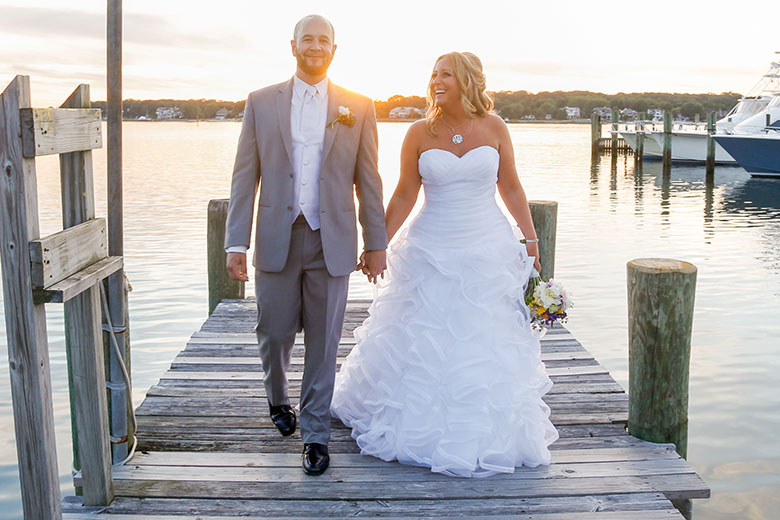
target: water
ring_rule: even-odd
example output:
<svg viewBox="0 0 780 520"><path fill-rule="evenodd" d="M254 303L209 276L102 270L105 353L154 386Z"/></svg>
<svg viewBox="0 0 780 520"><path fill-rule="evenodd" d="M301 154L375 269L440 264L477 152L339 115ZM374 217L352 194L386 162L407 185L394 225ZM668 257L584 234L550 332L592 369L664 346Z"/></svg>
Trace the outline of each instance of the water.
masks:
<svg viewBox="0 0 780 520"><path fill-rule="evenodd" d="M664 180L659 163L648 163L637 173L632 159L620 157L614 165L608 156L591 165L588 125L511 125L518 171L530 199L550 199L559 201L556 275L576 297L569 328L623 386L627 386L626 262L637 257L669 257L690 261L699 268L692 345L690 389L689 461L712 488L712 499L693 501L696 520L776 518L780 480L780 382L780 221L780 180L753 179L739 167L717 168L714 186L705 185L703 167L678 167ZM139 404L149 386L155 383L207 315L206 208L209 199L227 197L235 147L240 127L238 123L132 122L125 123L125 267L134 289L130 296L132 360L135 404ZM70 431L61 304L47 306L59 467L63 494L72 494ZM22 519L6 352L0 353L0 509L8 519ZM47 157L37 160L42 235L61 230L57 158ZM380 165L387 202L397 182L400 144L407 127L405 123L380 123ZM105 152L94 152L97 215L105 216ZM372 286L356 275L351 281L351 297L373 297ZM0 321L0 349L6 351L4 316Z"/></svg>

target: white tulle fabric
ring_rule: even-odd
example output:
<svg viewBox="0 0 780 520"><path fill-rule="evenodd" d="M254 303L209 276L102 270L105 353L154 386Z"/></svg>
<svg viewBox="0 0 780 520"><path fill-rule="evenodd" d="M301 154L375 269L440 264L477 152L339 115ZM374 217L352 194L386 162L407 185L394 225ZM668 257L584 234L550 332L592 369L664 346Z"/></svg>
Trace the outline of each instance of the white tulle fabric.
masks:
<svg viewBox="0 0 780 520"><path fill-rule="evenodd" d="M482 477L501 472L512 473L517 466L535 466L551 462L548 446L559 437L549 418L550 408L540 399L553 386L540 359L539 334L532 331L522 297L533 264L495 201L499 156L495 148L484 146L473 149L460 158L446 150L432 149L420 155L419 168L425 192L425 206L393 244L388 259L388 274L369 309L370 316L354 333L357 343L337 374L331 412L349 426L362 453L407 464L430 467L432 471L460 477Z"/></svg>

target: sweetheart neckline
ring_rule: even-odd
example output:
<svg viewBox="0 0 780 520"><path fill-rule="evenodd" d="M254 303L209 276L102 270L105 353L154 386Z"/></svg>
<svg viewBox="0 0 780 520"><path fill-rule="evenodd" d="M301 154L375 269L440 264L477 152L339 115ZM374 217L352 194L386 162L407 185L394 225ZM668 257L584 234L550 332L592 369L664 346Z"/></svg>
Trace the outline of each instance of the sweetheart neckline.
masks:
<svg viewBox="0 0 780 520"><path fill-rule="evenodd" d="M419 154L418 160L427 152L434 150L438 150L449 154L458 159L462 159L467 155L475 150L482 148L490 148L499 153L497 149L490 145L481 145L471 149L467 151L463 154L459 156L452 151L441 148L436 147L427 149Z"/></svg>

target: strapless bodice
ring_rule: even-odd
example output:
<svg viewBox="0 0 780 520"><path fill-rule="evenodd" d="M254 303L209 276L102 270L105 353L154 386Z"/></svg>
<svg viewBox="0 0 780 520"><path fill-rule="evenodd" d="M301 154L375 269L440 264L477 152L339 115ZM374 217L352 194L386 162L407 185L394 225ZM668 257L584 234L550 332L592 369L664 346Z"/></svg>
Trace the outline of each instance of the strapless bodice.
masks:
<svg viewBox="0 0 780 520"><path fill-rule="evenodd" d="M411 226L427 240L448 242L453 246L463 243L478 241L487 230L508 227L508 223L498 207L495 198L499 159L499 152L491 146L485 145L471 149L460 157L447 150L436 148L425 150L418 159L418 168L422 181L425 197L425 204Z"/></svg>

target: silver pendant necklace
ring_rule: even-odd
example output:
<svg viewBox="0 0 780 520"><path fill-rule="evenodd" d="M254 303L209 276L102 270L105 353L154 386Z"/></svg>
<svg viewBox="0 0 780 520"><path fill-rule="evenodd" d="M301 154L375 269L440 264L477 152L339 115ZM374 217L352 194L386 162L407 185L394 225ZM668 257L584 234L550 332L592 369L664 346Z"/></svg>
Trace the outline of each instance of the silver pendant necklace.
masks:
<svg viewBox="0 0 780 520"><path fill-rule="evenodd" d="M440 117L449 130L452 135L451 139L454 145L461 144L464 140L464 136L469 134L473 128L473 119L469 118L460 124L454 127L449 124L443 116ZM458 128L464 125L471 120L471 124L469 130L469 131L464 134L460 133L454 133Z"/></svg>

